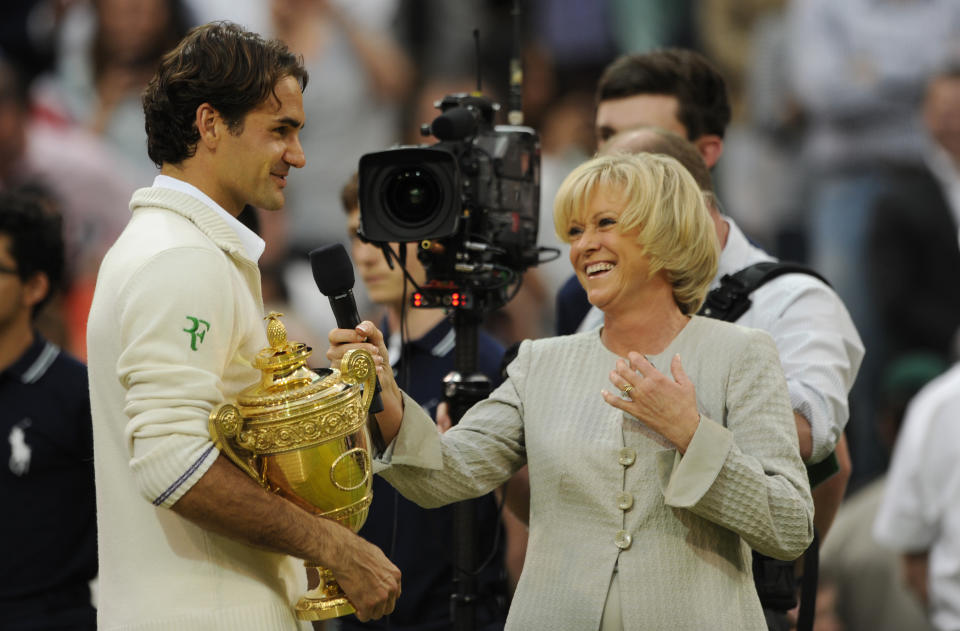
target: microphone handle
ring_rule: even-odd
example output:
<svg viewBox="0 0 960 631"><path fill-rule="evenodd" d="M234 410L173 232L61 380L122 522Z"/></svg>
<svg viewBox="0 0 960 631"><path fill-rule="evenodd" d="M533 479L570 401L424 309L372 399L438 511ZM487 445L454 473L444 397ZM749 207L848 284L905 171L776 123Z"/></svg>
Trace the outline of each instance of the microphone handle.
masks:
<svg viewBox="0 0 960 631"><path fill-rule="evenodd" d="M348 289L345 293L329 296L329 300L338 328L352 329L356 327L360 322L352 289ZM376 414L384 410L381 397L381 387L377 379L374 393L371 403L369 412Z"/></svg>

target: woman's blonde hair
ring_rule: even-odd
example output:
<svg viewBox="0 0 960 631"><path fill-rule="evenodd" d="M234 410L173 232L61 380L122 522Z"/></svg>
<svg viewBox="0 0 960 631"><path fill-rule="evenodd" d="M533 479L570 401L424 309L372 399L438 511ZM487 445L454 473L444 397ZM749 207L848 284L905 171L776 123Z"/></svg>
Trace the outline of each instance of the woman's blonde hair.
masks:
<svg viewBox="0 0 960 631"><path fill-rule="evenodd" d="M559 188L554 205L554 221L557 234L564 242L570 242L569 227L583 216L593 196L601 190L615 199L619 195L624 206L617 225L622 232L638 229L637 241L649 259L651 276L664 269L673 289L673 295L682 312L689 315L698 311L716 274L720 249L715 226L704 201L702 193L690 173L674 158L659 154L642 153L634 155L620 154L597 157L582 164L567 176Z"/></svg>

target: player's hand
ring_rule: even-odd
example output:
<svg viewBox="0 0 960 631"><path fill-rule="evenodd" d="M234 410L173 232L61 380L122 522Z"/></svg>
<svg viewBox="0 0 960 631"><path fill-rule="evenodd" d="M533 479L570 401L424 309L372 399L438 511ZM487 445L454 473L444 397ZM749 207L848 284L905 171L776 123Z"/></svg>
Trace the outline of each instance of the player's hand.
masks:
<svg viewBox="0 0 960 631"><path fill-rule="evenodd" d="M343 560L335 567L330 568L343 591L356 610L356 617L362 622L380 618L391 613L401 592L401 572L383 553L379 548L351 532L351 536L340 542L338 558Z"/></svg>

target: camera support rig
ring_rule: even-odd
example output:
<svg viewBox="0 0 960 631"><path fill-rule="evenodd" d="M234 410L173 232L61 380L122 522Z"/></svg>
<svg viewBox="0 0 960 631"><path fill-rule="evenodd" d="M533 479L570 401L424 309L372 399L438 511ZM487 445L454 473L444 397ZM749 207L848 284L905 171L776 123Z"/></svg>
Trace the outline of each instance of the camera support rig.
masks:
<svg viewBox="0 0 960 631"><path fill-rule="evenodd" d="M389 262L391 242L419 242L418 257L426 269L427 282L416 287L410 303L413 308L444 308L452 312L455 335L455 370L444 378L444 393L455 425L467 410L491 392L490 380L477 370L478 331L483 315L505 305L520 287L524 270L559 256L558 249L537 247L540 192L540 147L538 133L522 124L519 0L514 0L514 51L510 66L509 125L493 125L499 106L481 95L479 80L476 93L447 95L436 104L442 113L420 131L434 135L439 141L431 146L402 146L361 156L359 167L361 223L359 237L382 246ZM476 628L478 568L476 545L476 499L455 504L454 525L455 591L450 600L455 630L472 631ZM543 251L554 252L553 258L540 259Z"/></svg>

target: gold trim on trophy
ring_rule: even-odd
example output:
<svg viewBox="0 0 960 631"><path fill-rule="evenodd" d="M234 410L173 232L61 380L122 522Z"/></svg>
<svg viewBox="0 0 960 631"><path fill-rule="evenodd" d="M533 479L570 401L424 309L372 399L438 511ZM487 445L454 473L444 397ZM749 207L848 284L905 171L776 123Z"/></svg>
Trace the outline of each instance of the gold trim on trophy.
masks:
<svg viewBox="0 0 960 631"><path fill-rule="evenodd" d="M252 362L262 372L260 381L243 390L237 398L236 405L226 404L213 411L209 419L210 434L215 443L228 458L261 485L316 515L333 520L357 532L365 521L372 498L372 471L367 417L376 382L375 364L369 352L357 349L346 352L338 368L316 372L305 366L312 349L301 343L289 342L278 312L266 316L269 347L261 350ZM324 620L355 612L328 569L307 563L309 591L295 605L296 616L303 620Z"/></svg>

